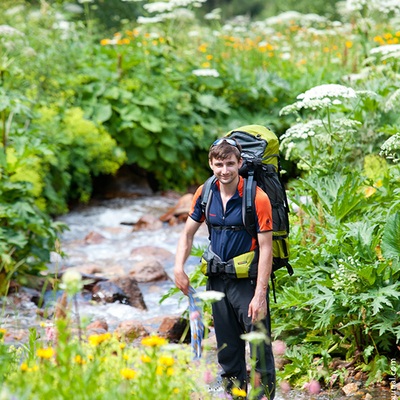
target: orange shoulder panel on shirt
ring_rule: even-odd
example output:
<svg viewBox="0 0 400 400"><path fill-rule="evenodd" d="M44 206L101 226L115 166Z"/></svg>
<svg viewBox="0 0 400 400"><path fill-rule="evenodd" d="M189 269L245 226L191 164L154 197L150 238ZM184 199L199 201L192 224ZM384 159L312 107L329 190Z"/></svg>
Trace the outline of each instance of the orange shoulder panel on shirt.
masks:
<svg viewBox="0 0 400 400"><path fill-rule="evenodd" d="M189 216L191 216L193 213L194 212L197 201L200 201L200 196L201 198L202 191L204 184L199 187L198 188L195 193L192 200L191 207L189 212ZM204 215L202 218L202 221L206 220L205 219Z"/></svg>
<svg viewBox="0 0 400 400"><path fill-rule="evenodd" d="M267 194L259 187L257 188L255 199L255 208L257 215L259 225L260 229L260 232L272 231L273 227L272 220L272 210L269 198Z"/></svg>

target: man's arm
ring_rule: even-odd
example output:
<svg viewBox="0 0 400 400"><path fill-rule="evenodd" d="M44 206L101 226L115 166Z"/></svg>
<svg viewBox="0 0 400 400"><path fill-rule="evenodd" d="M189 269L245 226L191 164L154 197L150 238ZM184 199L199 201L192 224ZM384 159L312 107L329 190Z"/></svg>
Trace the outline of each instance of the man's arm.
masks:
<svg viewBox="0 0 400 400"><path fill-rule="evenodd" d="M183 231L180 237L176 253L175 261L174 274L176 287L177 286L186 296L188 293L190 283L187 275L184 270L184 266L186 261L190 255L193 243L193 239L195 234L201 225L201 223L194 221L192 218L188 217Z"/></svg>
<svg viewBox="0 0 400 400"><path fill-rule="evenodd" d="M253 298L249 306L248 314L252 319L253 323L265 317L267 313L266 295L269 281L272 271L272 262L273 258L272 247L272 231L268 232L258 233L257 238L259 246L259 257L257 281L255 293Z"/></svg>

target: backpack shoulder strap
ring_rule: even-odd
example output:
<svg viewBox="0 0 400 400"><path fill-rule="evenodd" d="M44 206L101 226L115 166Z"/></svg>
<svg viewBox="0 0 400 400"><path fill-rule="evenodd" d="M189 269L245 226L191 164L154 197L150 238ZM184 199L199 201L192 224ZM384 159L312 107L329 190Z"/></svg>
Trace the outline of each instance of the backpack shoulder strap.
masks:
<svg viewBox="0 0 400 400"><path fill-rule="evenodd" d="M254 178L254 174L251 172L246 179L244 179L243 193L242 206L242 212L243 224L246 229L252 237L257 238L257 233L255 217L255 206L254 208L257 183Z"/></svg>
<svg viewBox="0 0 400 400"><path fill-rule="evenodd" d="M201 207L206 219L206 222L208 222L208 215L211 197L212 196L212 192L211 187L215 184L216 180L216 176L211 176L213 177L208 178L206 182L204 184L202 189L201 200Z"/></svg>

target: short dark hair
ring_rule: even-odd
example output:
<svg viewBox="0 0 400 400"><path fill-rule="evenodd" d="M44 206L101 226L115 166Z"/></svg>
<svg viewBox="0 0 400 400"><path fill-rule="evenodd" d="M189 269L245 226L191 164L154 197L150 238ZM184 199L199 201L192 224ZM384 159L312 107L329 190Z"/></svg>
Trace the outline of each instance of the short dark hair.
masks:
<svg viewBox="0 0 400 400"><path fill-rule="evenodd" d="M236 140L230 138L229 141L234 140L236 145L229 144L227 140L222 139L219 141L213 142L218 144L214 144L210 147L209 154L209 160L215 159L224 160L230 156L231 154L235 155L238 161L241 159L241 153L242 149L240 144Z"/></svg>

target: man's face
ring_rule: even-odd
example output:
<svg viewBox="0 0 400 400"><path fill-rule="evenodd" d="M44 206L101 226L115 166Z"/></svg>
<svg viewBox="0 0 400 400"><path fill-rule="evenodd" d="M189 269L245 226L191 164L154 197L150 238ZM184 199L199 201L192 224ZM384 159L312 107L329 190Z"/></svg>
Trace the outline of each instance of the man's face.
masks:
<svg viewBox="0 0 400 400"><path fill-rule="evenodd" d="M232 154L224 160L214 158L209 160L209 164L214 174L221 184L229 184L237 180L239 174L239 170L242 165L242 160L238 161L236 155Z"/></svg>

